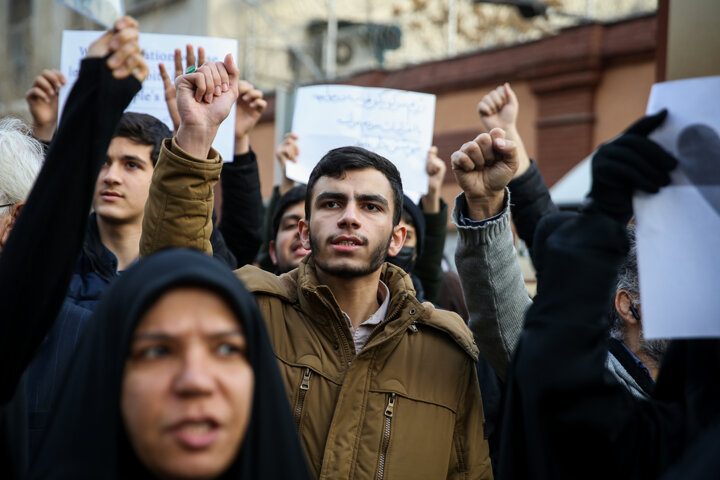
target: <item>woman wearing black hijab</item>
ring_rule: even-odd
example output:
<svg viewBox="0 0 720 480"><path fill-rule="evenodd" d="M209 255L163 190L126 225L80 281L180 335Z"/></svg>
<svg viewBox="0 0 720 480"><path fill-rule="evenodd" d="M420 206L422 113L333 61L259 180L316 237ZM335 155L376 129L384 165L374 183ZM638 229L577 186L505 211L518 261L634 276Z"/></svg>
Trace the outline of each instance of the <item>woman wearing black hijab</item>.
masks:
<svg viewBox="0 0 720 480"><path fill-rule="evenodd" d="M127 271L104 295L81 342L45 440L31 470L31 478L77 479L82 478L242 478L265 479L310 478L290 413L286 395L262 319L254 300L228 268L207 255L188 250L169 250L150 256ZM232 448L230 456L221 450Z"/></svg>

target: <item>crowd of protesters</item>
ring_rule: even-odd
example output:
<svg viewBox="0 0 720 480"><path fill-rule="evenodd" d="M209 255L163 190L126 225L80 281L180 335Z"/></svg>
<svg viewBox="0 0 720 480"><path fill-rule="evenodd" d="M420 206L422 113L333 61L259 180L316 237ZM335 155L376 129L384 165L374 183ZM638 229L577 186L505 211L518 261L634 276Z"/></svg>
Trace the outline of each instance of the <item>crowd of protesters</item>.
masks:
<svg viewBox="0 0 720 480"><path fill-rule="evenodd" d="M203 50L187 47L188 74L176 50L174 78L160 65L173 131L148 114L123 113L149 73L138 42L138 22L126 16L91 44L58 123L58 94L66 79L59 71L47 70L37 77L26 97L33 121L31 129L12 117L0 120L0 454L5 478L87 478L568 479L572 478L703 479L720 477L720 457L713 446L720 437L720 344L715 340L650 341L643 338L632 205L634 192L654 193L669 183L676 159L647 137L666 119L667 111L641 119L594 154L592 190L579 212L559 212L516 130L519 103L509 83L497 87L480 100L477 111L486 131L458 146L449 161L461 191L450 214L459 234L456 252L457 275L442 268L449 207L439 196L447 168L433 146L427 157L428 191L416 204L404 194L398 169L384 157L359 147L338 147L319 159L305 186L286 177L285 166L299 157L298 137L290 132L275 151L283 176L267 207L263 206L256 158L249 135L267 106L261 92L242 79L231 55L218 62L205 62ZM529 298L515 250L511 222L529 247L539 283L536 297ZM236 105L234 158L226 163L212 146L219 126ZM220 180L223 194L219 222L214 208L214 187Z"/></svg>

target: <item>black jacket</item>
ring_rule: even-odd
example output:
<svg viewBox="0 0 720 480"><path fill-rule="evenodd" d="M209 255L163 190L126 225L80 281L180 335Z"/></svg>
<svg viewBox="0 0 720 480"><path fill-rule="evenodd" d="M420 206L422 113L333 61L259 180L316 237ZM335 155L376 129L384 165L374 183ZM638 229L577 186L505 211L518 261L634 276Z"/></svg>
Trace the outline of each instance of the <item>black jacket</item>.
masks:
<svg viewBox="0 0 720 480"><path fill-rule="evenodd" d="M512 196L511 213L519 236L526 244L531 249L536 227L541 218L549 214L557 212L558 208L552 201L549 191L539 170L536 163L531 161L531 165L526 172L511 181L508 186Z"/></svg>
<svg viewBox="0 0 720 480"><path fill-rule="evenodd" d="M616 381L605 365L609 330L607 307L614 289L618 266L627 253L628 243L624 226L598 213L549 215L538 225L533 254L538 274L538 294L526 317L526 322L508 376L501 444L499 479L540 479L593 478L653 479L669 469L689 446L693 448L706 429L718 421L720 412L720 343L716 340L688 340L672 342L662 365L654 393L650 400L638 399Z"/></svg>
<svg viewBox="0 0 720 480"><path fill-rule="evenodd" d="M262 201L257 160L255 152L251 150L247 153L242 155L235 155L232 162L224 163L220 179L222 191L221 220L218 228L212 230L221 232L228 249L235 256L237 265L231 268L238 268L253 262L259 251L263 240L264 207ZM217 247L213 243L213 252Z"/></svg>
<svg viewBox="0 0 720 480"><path fill-rule="evenodd" d="M25 418L24 401L17 400L25 391L17 388L21 378L36 350L48 333L63 304L75 262L81 248L96 180L113 133L123 111L141 86L133 76L123 80L114 79L102 58L82 60L78 79L68 98L56 136L49 148L44 165L0 257L0 303L4 311L0 319L0 424L3 439L24 439L27 432L13 429L26 427L17 423L18 418ZM27 445L0 443L0 461L6 468L4 476L8 478L20 477L25 467L22 463L23 456L16 451L27 449Z"/></svg>
<svg viewBox="0 0 720 480"><path fill-rule="evenodd" d="M108 287L119 275L117 258L101 241L98 227L96 214L92 213L88 219L86 232L81 252L77 259L67 294L67 301L92 312L103 293ZM231 268L237 268L236 258L226 245L222 233L215 228L210 239L213 249L213 255L225 263Z"/></svg>

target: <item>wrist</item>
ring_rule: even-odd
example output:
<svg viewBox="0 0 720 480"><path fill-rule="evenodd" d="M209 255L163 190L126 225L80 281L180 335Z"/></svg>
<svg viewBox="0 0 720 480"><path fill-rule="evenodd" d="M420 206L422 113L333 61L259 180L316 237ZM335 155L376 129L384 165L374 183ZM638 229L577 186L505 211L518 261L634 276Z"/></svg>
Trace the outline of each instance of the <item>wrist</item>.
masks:
<svg viewBox="0 0 720 480"><path fill-rule="evenodd" d="M513 177L513 178L517 178L527 171L530 166L530 160L521 138L515 126L511 126L506 132L506 137L510 140L514 141L516 145L516 153L518 161L518 167Z"/></svg>
<svg viewBox="0 0 720 480"><path fill-rule="evenodd" d="M428 193L422 196L420 202L422 211L428 213L440 213L440 192L433 189L429 189Z"/></svg>
<svg viewBox="0 0 720 480"><path fill-rule="evenodd" d="M207 159L218 127L211 128L195 126L188 126L181 123L176 134L175 138L177 145L189 154L196 158Z"/></svg>
<svg viewBox="0 0 720 480"><path fill-rule="evenodd" d="M32 129L32 135L38 140L46 142L50 142L52 139L56 128L54 123L42 125L33 124Z"/></svg>
<svg viewBox="0 0 720 480"><path fill-rule="evenodd" d="M519 133L515 124L512 124L508 126L504 130L506 134L506 138L510 139L514 141L519 137Z"/></svg>
<svg viewBox="0 0 720 480"><path fill-rule="evenodd" d="M469 219L475 221L481 221L495 216L502 212L504 204L505 191L504 189L493 193L491 195L479 197L471 197L466 194L466 198L468 209Z"/></svg>
<svg viewBox="0 0 720 480"><path fill-rule="evenodd" d="M288 192L291 189L295 186L295 182L284 175L283 176L281 182L279 186L279 192L281 196Z"/></svg>
<svg viewBox="0 0 720 480"><path fill-rule="evenodd" d="M245 135L237 136L236 134L234 144L234 155L240 155L248 153L250 146L249 135Z"/></svg>

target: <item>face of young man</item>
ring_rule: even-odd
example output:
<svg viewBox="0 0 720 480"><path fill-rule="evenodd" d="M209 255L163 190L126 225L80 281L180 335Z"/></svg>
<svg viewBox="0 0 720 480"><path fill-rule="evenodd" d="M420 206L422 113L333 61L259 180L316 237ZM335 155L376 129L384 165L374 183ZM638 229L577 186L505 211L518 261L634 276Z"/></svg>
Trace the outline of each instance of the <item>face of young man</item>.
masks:
<svg viewBox="0 0 720 480"><path fill-rule="evenodd" d="M141 222L144 212L144 208L148 195L154 168L151 159L152 146L139 144L125 137L114 137L111 142L106 155L106 161L101 170L97 180L93 205L99 219L105 222L119 224Z"/></svg>
<svg viewBox="0 0 720 480"><path fill-rule="evenodd" d="M285 273L298 267L302 260L309 251L303 247L300 237L298 225L300 220L304 218L305 201L302 201L288 207L283 214L280 220L278 231L274 241L271 241L269 245L269 254L273 262L277 267L279 273Z"/></svg>
<svg viewBox="0 0 720 480"><path fill-rule="evenodd" d="M402 247L405 236L405 227L392 225L394 207L392 189L388 180L380 171L374 169L348 170L342 178L320 177L314 186L313 191L310 220L301 220L300 233L304 248L312 250L317 268L330 275L341 277L359 277L375 272L381 267L387 254L395 255Z"/></svg>

